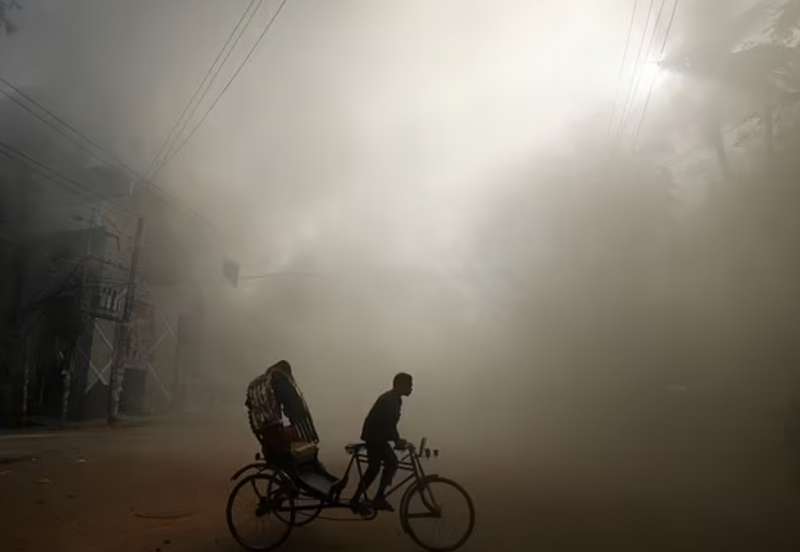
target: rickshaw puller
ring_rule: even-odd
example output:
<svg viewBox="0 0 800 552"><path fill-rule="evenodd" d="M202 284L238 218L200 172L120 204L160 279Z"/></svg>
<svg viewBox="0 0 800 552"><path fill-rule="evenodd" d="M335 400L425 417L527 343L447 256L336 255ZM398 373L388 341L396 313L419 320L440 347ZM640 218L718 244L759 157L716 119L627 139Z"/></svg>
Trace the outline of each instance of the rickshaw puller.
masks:
<svg viewBox="0 0 800 552"><path fill-rule="evenodd" d="M383 393L376 401L370 410L363 424L361 439L365 442L368 458L368 466L351 501L354 510L358 509L361 495L373 483L383 463L383 472L377 492L371 504L375 509L393 511L392 507L385 497L385 491L390 485L398 466L398 461L390 442L394 442L397 449L405 449L407 445L406 441L399 437L397 426L401 413L402 397L410 395L413 389L412 377L406 373L399 373L394 377L392 389Z"/></svg>

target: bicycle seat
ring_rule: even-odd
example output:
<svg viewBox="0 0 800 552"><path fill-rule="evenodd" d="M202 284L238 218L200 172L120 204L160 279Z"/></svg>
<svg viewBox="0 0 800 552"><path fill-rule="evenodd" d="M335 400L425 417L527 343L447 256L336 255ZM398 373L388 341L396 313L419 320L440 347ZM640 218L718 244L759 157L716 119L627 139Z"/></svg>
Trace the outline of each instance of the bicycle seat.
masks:
<svg viewBox="0 0 800 552"><path fill-rule="evenodd" d="M366 443L362 442L355 442L353 443L348 443L345 447L345 451L349 454L353 454L366 447Z"/></svg>

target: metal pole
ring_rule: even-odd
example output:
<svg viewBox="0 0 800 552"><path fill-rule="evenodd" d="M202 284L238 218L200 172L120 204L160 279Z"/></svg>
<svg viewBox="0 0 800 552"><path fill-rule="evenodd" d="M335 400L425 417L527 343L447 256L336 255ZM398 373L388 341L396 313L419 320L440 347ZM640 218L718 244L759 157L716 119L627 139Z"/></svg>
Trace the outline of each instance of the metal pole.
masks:
<svg viewBox="0 0 800 552"><path fill-rule="evenodd" d="M135 303L136 276L139 260L144 224L144 217L138 217L134 245L128 279L124 310L121 318L116 325L115 337L114 360L110 369L109 378L108 423L112 424L116 421L119 410L119 403L122 387L123 373L129 339L130 325L133 315Z"/></svg>
<svg viewBox="0 0 800 552"><path fill-rule="evenodd" d="M62 361L62 394L61 417L61 424L64 425L67 421L69 413L69 401L71 392L72 378L72 373L74 365L75 353L77 349L77 344L73 342L69 347Z"/></svg>
<svg viewBox="0 0 800 552"><path fill-rule="evenodd" d="M21 415L22 423L27 426L28 406L28 401L30 373L31 354L30 337L25 334L23 345L24 358L23 365L24 366L22 394Z"/></svg>

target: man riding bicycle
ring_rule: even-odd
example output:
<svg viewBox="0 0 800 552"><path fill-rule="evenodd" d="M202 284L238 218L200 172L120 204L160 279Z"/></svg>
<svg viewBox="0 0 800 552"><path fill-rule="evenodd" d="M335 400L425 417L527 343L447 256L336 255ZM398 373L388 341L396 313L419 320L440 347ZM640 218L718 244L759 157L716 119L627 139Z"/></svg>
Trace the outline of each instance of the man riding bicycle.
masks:
<svg viewBox="0 0 800 552"><path fill-rule="evenodd" d="M364 421L361 438L366 444L368 459L368 467L363 476L351 503L354 509L358 509L361 496L372 483L383 465L383 472L378 489L371 505L374 509L393 511L391 504L386 500L385 491L390 485L398 466L398 460L389 442L394 442L397 449L405 449L407 445L406 441L399 437L397 426L401 413L402 397L410 395L413 389L413 379L408 373L399 373L394 377L392 389L383 393L375 402Z"/></svg>

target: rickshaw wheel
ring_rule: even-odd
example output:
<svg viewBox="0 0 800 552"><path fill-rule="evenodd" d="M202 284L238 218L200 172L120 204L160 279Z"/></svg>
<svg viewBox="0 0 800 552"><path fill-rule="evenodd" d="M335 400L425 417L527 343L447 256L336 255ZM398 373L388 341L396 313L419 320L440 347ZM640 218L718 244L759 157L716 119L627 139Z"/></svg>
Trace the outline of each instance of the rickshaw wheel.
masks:
<svg viewBox="0 0 800 552"><path fill-rule="evenodd" d="M316 519L320 514L323 508L323 501L302 493L294 498L299 501L296 505L299 507L306 506L310 506L316 503L317 505L316 509L310 510L300 510L296 511L293 509L291 513L294 514L294 520L291 522L287 512L275 512L276 517L285 523L290 524L296 527L300 527L308 524ZM268 494L279 479L277 477L270 480L268 488Z"/></svg>
<svg viewBox="0 0 800 552"><path fill-rule="evenodd" d="M400 515L402 527L419 546L433 552L450 552L462 546L470 536L474 528L475 520L474 505L468 493L457 482L437 476L428 476L411 485L404 494L400 506Z"/></svg>
<svg viewBox="0 0 800 552"><path fill-rule="evenodd" d="M245 549L256 552L263 552L274 549L287 539L293 527L295 519L293 489L276 476L260 473L247 476L237 483L229 497L226 508L226 517L229 529L236 541ZM274 479L277 483L272 485Z"/></svg>

